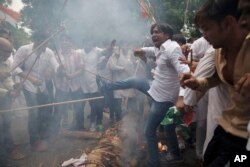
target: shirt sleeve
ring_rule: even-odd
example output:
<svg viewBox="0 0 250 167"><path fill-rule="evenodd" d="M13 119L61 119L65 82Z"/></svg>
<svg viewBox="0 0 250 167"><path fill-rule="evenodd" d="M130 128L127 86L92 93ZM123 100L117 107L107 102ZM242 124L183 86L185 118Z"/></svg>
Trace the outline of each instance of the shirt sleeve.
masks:
<svg viewBox="0 0 250 167"><path fill-rule="evenodd" d="M9 78L6 78L2 84L4 85L4 88L0 88L0 98L4 97L8 91L13 89L14 81L13 83L12 77L7 77Z"/></svg>
<svg viewBox="0 0 250 167"><path fill-rule="evenodd" d="M50 58L50 65L53 69L53 70L55 73L58 67L59 67L59 63L58 62L56 59L55 55L52 50L50 53L51 60Z"/></svg>
<svg viewBox="0 0 250 167"><path fill-rule="evenodd" d="M15 54L12 66L12 69L15 68L13 72L13 75L16 75L21 73L24 71L21 69L21 65L22 66L27 55L27 49L26 51L25 47L20 47Z"/></svg>
<svg viewBox="0 0 250 167"><path fill-rule="evenodd" d="M114 71L115 70L122 70L126 69L122 66L117 65L114 60L116 58L112 56L112 58L111 56L108 62L108 65L109 69Z"/></svg>
<svg viewBox="0 0 250 167"><path fill-rule="evenodd" d="M142 49L144 53L145 51L145 55L148 59L148 57L155 57L155 48L153 47L143 47Z"/></svg>
<svg viewBox="0 0 250 167"><path fill-rule="evenodd" d="M190 70L188 66L189 65L182 64L180 63L179 58L182 57L182 53L181 48L177 47L178 48L175 48L170 56L170 61L171 63L174 67L178 73L179 75L183 73L187 73L191 71Z"/></svg>
<svg viewBox="0 0 250 167"><path fill-rule="evenodd" d="M180 86L179 96L184 96L185 92L186 89L181 87Z"/></svg>

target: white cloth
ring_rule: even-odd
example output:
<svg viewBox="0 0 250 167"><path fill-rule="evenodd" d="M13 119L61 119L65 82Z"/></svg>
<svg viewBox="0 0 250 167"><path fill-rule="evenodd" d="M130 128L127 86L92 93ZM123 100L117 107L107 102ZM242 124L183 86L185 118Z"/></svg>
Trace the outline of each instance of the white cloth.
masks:
<svg viewBox="0 0 250 167"><path fill-rule="evenodd" d="M85 163L86 160L87 162L87 154L85 153L83 153L79 159L76 159L72 158L66 161L65 160L62 164L62 167L72 166L73 164L74 167L78 167Z"/></svg>
<svg viewBox="0 0 250 167"><path fill-rule="evenodd" d="M61 53L57 56L60 56L60 60L66 72L70 74L74 73L80 70L82 67L84 63L83 58L85 53L84 50L78 49L79 50L72 49L67 53L59 52ZM58 89L65 92L74 91L76 91L80 89L81 85L81 76L79 75L74 77L69 80L68 78L61 76L57 75L55 75L54 82L56 89Z"/></svg>
<svg viewBox="0 0 250 167"><path fill-rule="evenodd" d="M203 57L205 53L211 46L207 40L203 37L200 38L196 40L192 43L191 47L193 54L193 60L197 60L198 61ZM191 55L189 53L188 57L190 61L191 58Z"/></svg>
<svg viewBox="0 0 250 167"><path fill-rule="evenodd" d="M122 53L124 52L120 52L120 55L118 56L115 54L113 54L110 58L108 62L108 66L111 71L112 76L112 80L114 81L118 81L126 79L131 76L132 76L131 71L131 69L134 69L132 62L128 61L127 57ZM114 93L114 98L123 98L132 97L134 96L134 92L132 89L128 89L126 90L115 90Z"/></svg>
<svg viewBox="0 0 250 167"><path fill-rule="evenodd" d="M185 90L187 89L185 89L181 87L180 86L179 96L182 96L183 97L185 93Z"/></svg>
<svg viewBox="0 0 250 167"><path fill-rule="evenodd" d="M214 49L211 47L210 47L205 54L205 56L200 60L196 69L194 73L194 76L197 77L208 77L212 76L215 70L214 57ZM192 106L196 105L198 100L199 100L199 92L193 91L192 89L186 88L186 90L184 96L184 103L187 105Z"/></svg>
<svg viewBox="0 0 250 167"><path fill-rule="evenodd" d="M33 93L37 93L39 88L42 93L46 88L45 83L46 75L46 71L50 68L54 70L55 73L56 69L59 65L56 60L56 59L52 50L48 48L46 48L46 50L40 54L39 58L38 59L32 69L30 73L30 75L42 81L42 85L40 86L36 86L31 82L27 79L24 83L24 89L25 89ZM37 55L36 53L30 54L33 50L33 44L29 44L27 45L21 46L17 51L14 56L13 67L19 66L18 67L14 72L17 74L22 72L27 73L31 68L36 59ZM21 63L28 55L29 57L22 63Z"/></svg>
<svg viewBox="0 0 250 167"><path fill-rule="evenodd" d="M98 87L96 81L96 75L94 74L97 74L97 64L100 54L102 50L102 49L95 47L90 52L85 54L84 59L85 69L81 77L81 86L83 93L95 93L98 91Z"/></svg>
<svg viewBox="0 0 250 167"><path fill-rule="evenodd" d="M142 48L143 51L147 53L151 53L152 55L156 57L156 67L154 71L153 81L151 86L148 92L153 99L158 102L165 102L167 101L175 103L178 97L179 93L180 84L179 83L179 74L184 73L186 73L190 71L188 66L180 63L178 59L182 56L182 52L180 46L174 41L168 40L163 43L159 49L155 47L152 47Z"/></svg>
<svg viewBox="0 0 250 167"><path fill-rule="evenodd" d="M97 74L108 79L110 79L105 81L110 82L111 78L112 80L112 75L110 70L107 65L108 60L107 61L105 56L100 56L98 60L98 63L96 64L100 64L104 63L106 64L102 67L104 68L98 69L97 70ZM106 60L107 62L105 62Z"/></svg>

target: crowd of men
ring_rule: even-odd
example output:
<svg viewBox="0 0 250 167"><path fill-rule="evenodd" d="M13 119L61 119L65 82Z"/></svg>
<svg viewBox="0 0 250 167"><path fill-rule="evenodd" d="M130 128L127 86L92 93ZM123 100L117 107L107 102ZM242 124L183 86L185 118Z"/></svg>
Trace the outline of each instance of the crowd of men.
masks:
<svg viewBox="0 0 250 167"><path fill-rule="evenodd" d="M195 15L195 25L201 30L203 36L191 44L187 44L185 39L182 35L176 34L170 25L165 23L157 23L152 25L150 31L152 38L153 46L134 49L130 44L117 45L115 40L103 47L94 47L93 41L85 41L83 50L76 48L72 38L66 34L61 34L59 40L61 49L52 51L44 41L49 37L48 33L41 31L34 32L32 36L33 43L22 46L13 54L12 42L9 31L4 29L0 30L0 111L1 124L0 129L0 166L6 166L8 157L17 154L10 133L10 122L11 112L3 112L11 107L11 102L21 94L25 97L27 106L34 106L56 102L64 102L70 100L77 100L98 97L104 95L104 99L89 100L91 111L89 116L90 122L90 131L103 131L103 112L108 110L111 124L120 120L126 112L122 107L123 103L127 103L128 110L142 114L144 110L145 97L147 97L150 107L150 111L146 120L144 133L147 144L148 158L143 166L150 167L157 167L170 164L181 163L183 159L180 150L180 140L177 139L175 123L164 126L168 150L167 154L160 154L157 143L157 130L169 109L174 106L177 110L186 114L195 112L193 120L196 124L196 138L195 136L197 158L203 166L220 167L228 165L234 166L232 159L237 155L249 155L250 145L249 137L250 133L247 129L250 119L250 56L249 35L250 25L249 14L250 4L249 0L207 0ZM37 152L47 151L49 142L56 138L61 128L67 125L67 114L70 107L67 103L53 107L31 108L28 113L28 128L31 150ZM86 130L84 117L84 109L85 101L72 104L73 116L73 122L67 127L71 130Z"/></svg>

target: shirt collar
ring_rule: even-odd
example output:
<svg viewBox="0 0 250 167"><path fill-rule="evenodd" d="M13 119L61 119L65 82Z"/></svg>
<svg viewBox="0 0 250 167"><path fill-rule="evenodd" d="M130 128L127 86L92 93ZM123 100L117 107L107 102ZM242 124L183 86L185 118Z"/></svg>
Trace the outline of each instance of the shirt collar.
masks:
<svg viewBox="0 0 250 167"><path fill-rule="evenodd" d="M159 50L162 51L166 49L167 45L170 45L168 44L172 41L169 39L167 40L160 46Z"/></svg>

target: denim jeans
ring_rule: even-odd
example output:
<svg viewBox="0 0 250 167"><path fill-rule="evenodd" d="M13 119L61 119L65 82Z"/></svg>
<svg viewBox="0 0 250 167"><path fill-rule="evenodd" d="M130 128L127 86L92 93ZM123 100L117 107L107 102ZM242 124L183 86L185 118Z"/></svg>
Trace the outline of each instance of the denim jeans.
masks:
<svg viewBox="0 0 250 167"><path fill-rule="evenodd" d="M95 123L97 125L102 124L103 117L103 113L104 101L103 99L99 99L97 100L89 101L90 106L91 110L90 117L90 121L91 123ZM84 98L90 98L97 97L101 95L99 92L95 92L97 93L86 93L84 94Z"/></svg>
<svg viewBox="0 0 250 167"><path fill-rule="evenodd" d="M150 111L147 122L146 123L145 130L145 134L147 142L149 155L149 163L151 167L158 166L160 162L159 159L159 153L157 145L157 141L156 132L157 129L164 117L169 108L175 105L171 102L158 102L154 100L151 97L151 106ZM131 78L124 80L106 84L106 89L108 90L112 90L125 89L132 88L136 89L149 96L150 96L147 91L148 91L150 87L149 82L147 79L143 78ZM178 143L175 131L175 125L169 125L165 130L168 136L167 141L168 146L173 154L175 154L178 156L179 152Z"/></svg>
<svg viewBox="0 0 250 167"><path fill-rule="evenodd" d="M30 144L33 144L38 141L44 139L48 137L49 128L49 124L51 119L52 112L51 107L40 107L42 108L38 108L30 109L28 117L28 127L30 139ZM46 94L42 93L35 93L37 94L28 91L24 89L23 91L26 101L28 107L33 106L45 104L49 103L48 97Z"/></svg>
<svg viewBox="0 0 250 167"><path fill-rule="evenodd" d="M153 165L151 166L155 166L159 165L159 152L158 148L157 143L156 131L157 129L164 117L169 108L173 106L173 103L171 102L157 102L153 100L152 103L150 110L149 116L147 122L146 121L145 134L146 138L148 147L149 155L149 163ZM169 143L174 142L173 140L177 141L175 131L175 126L171 126L165 131L171 136L168 136ZM169 145L167 146L173 149L174 148L175 150L176 146L171 146ZM178 143L177 145L177 149L178 149Z"/></svg>
<svg viewBox="0 0 250 167"><path fill-rule="evenodd" d="M125 80L113 82L114 83L107 83L105 88L108 90L113 90L126 89L133 88L138 90L147 95L150 95L146 92L148 91L150 87L149 82L146 78L139 78L131 77L133 78L129 78Z"/></svg>
<svg viewBox="0 0 250 167"><path fill-rule="evenodd" d="M55 106L55 110L53 116L52 115L51 128L51 133L55 136L57 135L60 129L61 121L63 116L66 117L69 105L67 104L62 104L64 105L59 105ZM58 89L56 89L55 98L55 100L53 100L57 103L58 102L63 102L71 100L69 92L65 92ZM66 121L68 120L63 120Z"/></svg>
<svg viewBox="0 0 250 167"><path fill-rule="evenodd" d="M84 110L84 104L86 103L82 102L78 102L73 104L74 112L72 127L72 129L77 130L83 130L84 128L84 113L83 108ZM73 100L78 100L83 98L84 96L83 97L83 93L80 88L79 90L70 92L71 98Z"/></svg>

